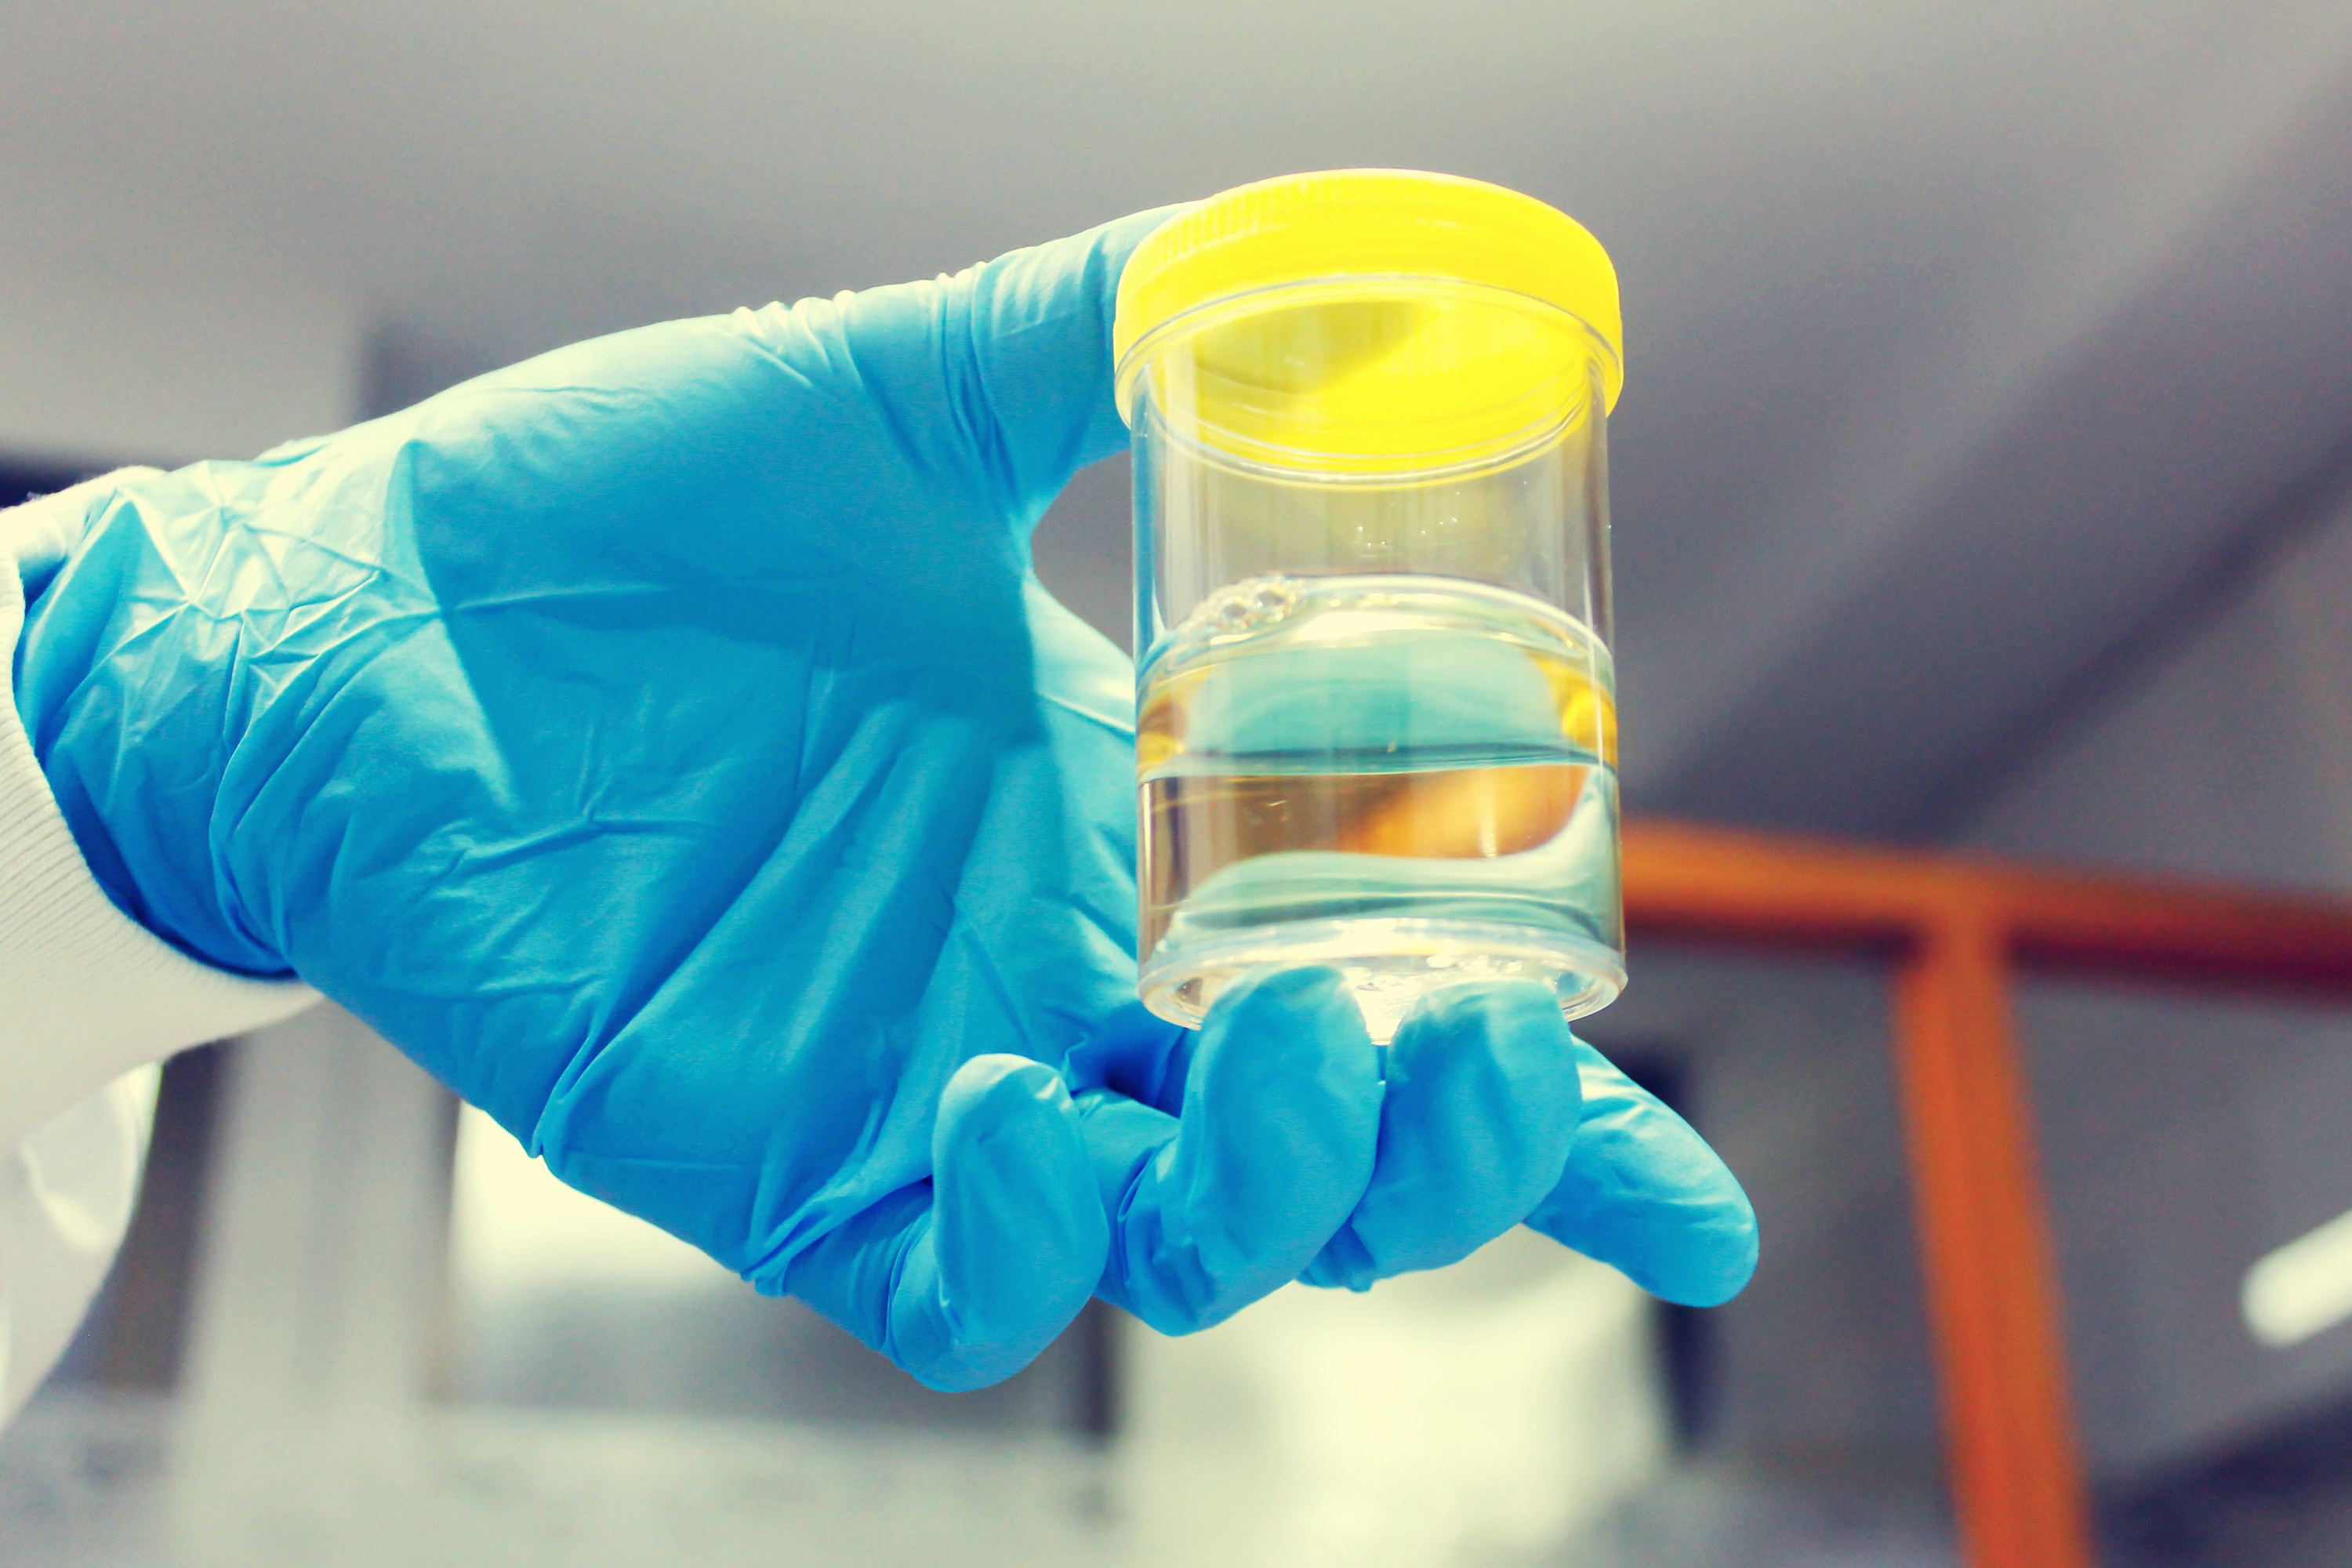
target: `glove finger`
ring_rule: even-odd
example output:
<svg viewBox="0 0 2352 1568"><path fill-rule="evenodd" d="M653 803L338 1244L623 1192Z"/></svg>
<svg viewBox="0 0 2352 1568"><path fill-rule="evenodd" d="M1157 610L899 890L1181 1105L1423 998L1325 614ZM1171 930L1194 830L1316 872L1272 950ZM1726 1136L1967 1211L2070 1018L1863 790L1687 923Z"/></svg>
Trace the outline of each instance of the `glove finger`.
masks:
<svg viewBox="0 0 2352 1568"><path fill-rule="evenodd" d="M1455 984L1423 998L1405 1018L1388 1054L1376 1168L1363 1200L1302 1276L1307 1283L1365 1289L1381 1278L1453 1264L1522 1221L1557 1182L1577 1131L1581 1096L1573 1039L1550 987L1521 979Z"/></svg>
<svg viewBox="0 0 2352 1568"><path fill-rule="evenodd" d="M1212 1009L1195 1048L1179 1119L1106 1089L1080 1096L1080 1110L1112 1227L1110 1256L1100 1292L1164 1333L1183 1333L1212 1325L1297 1276L1360 1201L1374 1167L1381 1096L1376 1057L1348 985L1335 970L1309 968L1264 973L1234 987Z"/></svg>
<svg viewBox="0 0 2352 1568"><path fill-rule="evenodd" d="M961 482L977 482L1006 520L1025 531L1079 468L1124 448L1128 432L1115 405L1111 335L1118 279L1132 249L1178 209L1162 209L1129 216L1067 238L1012 252L949 279L867 289L838 300L839 350L813 358L820 376L854 375L856 395L886 413L894 438L925 465L953 468ZM814 342L827 342L834 329L831 307L795 310Z"/></svg>
<svg viewBox="0 0 2352 1568"><path fill-rule="evenodd" d="M983 1056L964 1063L942 1092L933 1139L933 1178L891 1195L820 1241L793 1266L792 1291L932 1388L963 1391L1000 1381L1025 1366L1078 1314L1102 1271L1108 1237L1076 1119L1058 1076L1044 1065L1012 1056Z"/></svg>
<svg viewBox="0 0 2352 1568"><path fill-rule="evenodd" d="M1583 1108L1563 1176L1526 1221L1529 1226L1622 1271L1647 1290L1670 1301L1691 1306L1715 1306L1738 1294L1755 1271L1759 1252L1757 1219L1748 1199L1726 1164L1683 1119L1630 1080L1589 1044L1576 1044Z"/></svg>
<svg viewBox="0 0 2352 1568"><path fill-rule="evenodd" d="M1128 258L1143 238L1183 208L1168 207L1131 216L1068 238L1013 252L980 268L971 278L968 356L950 353L950 370L968 378L966 405L979 413L978 444L1008 511L1025 527L1034 523L1078 468L1126 447L1129 434L1115 404L1111 338L1118 286Z"/></svg>

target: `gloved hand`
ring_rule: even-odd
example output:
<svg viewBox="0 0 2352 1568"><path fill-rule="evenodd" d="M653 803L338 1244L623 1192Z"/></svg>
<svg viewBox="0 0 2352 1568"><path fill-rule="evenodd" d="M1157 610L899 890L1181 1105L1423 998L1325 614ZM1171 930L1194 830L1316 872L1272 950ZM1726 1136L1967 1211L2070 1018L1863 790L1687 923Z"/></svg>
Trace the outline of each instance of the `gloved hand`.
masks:
<svg viewBox="0 0 2352 1568"><path fill-rule="evenodd" d="M1301 1272L1350 1283L1455 1258L1537 1207L1558 1236L1685 1300L1727 1296L1753 1264L1753 1224L1735 1183L1690 1132L1576 1045L1538 987L1492 984L1442 993L1406 1024L1382 1083L1353 1006L1328 971L1278 973L1235 990L1194 1037L1144 1016L1132 1001L1132 686L1124 658L1046 595L1029 569L1028 531L1074 469L1122 446L1106 345L1123 258L1162 215L1148 214L940 280L635 331L554 353L334 437L125 482L34 606L18 652L16 692L46 774L96 875L131 916L206 962L255 973L299 973L499 1121L565 1180L698 1244L765 1291L796 1293L935 1386L974 1386L1016 1371L1098 1289L1171 1331L1211 1323Z"/></svg>

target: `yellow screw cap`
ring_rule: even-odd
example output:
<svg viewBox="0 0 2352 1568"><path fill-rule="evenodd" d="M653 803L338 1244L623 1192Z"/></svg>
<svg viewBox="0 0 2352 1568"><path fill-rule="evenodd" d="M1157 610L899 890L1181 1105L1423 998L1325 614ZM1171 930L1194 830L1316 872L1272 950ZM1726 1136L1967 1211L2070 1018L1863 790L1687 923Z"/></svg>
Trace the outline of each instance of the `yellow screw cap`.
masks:
<svg viewBox="0 0 2352 1568"><path fill-rule="evenodd" d="M1324 472L1411 473L1489 457L1570 416L1597 388L1603 408L1613 407L1622 382L1621 324L1615 273L1603 248L1579 223L1535 198L1478 181L1404 171L1349 170L1286 176L1229 190L1169 221L1133 252L1119 282L1113 334L1121 407L1132 423L1141 385L1179 434L1243 458Z"/></svg>

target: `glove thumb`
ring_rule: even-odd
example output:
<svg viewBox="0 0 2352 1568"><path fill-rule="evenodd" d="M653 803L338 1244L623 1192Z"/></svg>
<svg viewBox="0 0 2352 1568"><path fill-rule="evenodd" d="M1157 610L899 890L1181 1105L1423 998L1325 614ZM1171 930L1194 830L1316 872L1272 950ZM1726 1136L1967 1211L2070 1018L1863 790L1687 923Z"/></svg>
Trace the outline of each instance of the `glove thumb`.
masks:
<svg viewBox="0 0 2352 1568"><path fill-rule="evenodd" d="M1115 404L1111 336L1118 281L1129 255L1144 238L1183 208L1166 207L1135 215L1068 238L1009 253L969 273L970 385L964 405L976 416L981 450L1009 513L1025 530L1034 524L1077 469L1126 447L1128 432Z"/></svg>

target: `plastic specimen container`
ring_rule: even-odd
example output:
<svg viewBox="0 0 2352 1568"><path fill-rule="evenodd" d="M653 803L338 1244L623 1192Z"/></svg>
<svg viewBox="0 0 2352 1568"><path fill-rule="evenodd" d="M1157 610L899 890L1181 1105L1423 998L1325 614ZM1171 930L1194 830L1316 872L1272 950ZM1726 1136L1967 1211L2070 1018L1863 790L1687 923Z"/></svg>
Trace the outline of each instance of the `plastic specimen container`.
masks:
<svg viewBox="0 0 2352 1568"><path fill-rule="evenodd" d="M1236 188L1180 216L1146 238L1121 276L1114 332L1120 407L1132 431L1136 534L1141 996L1161 1016L1193 1025L1234 979L1264 964L1328 963L1346 973L1378 1040L1422 993L1469 977L1526 975L1553 985L1570 1017L1605 1006L1624 984L1607 541L1606 419L1622 379L1616 277L1602 247L1575 221L1536 199L1476 181L1397 170L1301 174Z"/></svg>

